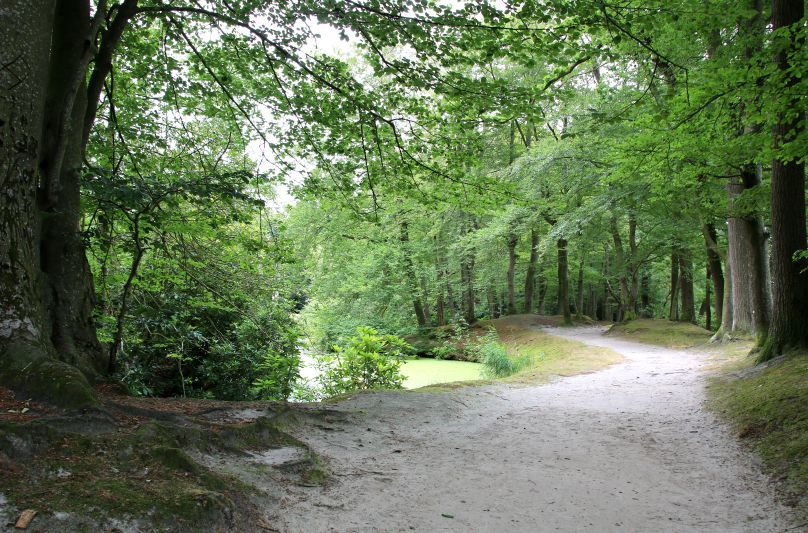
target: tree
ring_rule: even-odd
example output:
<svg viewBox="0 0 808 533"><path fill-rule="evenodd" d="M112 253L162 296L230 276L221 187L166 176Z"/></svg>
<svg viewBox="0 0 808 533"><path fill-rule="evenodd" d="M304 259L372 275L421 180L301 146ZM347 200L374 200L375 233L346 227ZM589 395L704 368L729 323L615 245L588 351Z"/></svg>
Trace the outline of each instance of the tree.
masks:
<svg viewBox="0 0 808 533"><path fill-rule="evenodd" d="M804 3L784 0L772 0L772 21L776 39L776 54L774 59L785 91L782 108L778 110L772 130L772 142L776 151L772 164L772 259L773 303L771 324L758 359L765 360L791 349L808 347L808 330L805 326L805 320L808 315L808 264L804 256L798 260L798 253L808 248L806 241L805 188L805 166L798 156L786 148L802 133L804 112L793 90L799 81L795 75L797 64L797 51L804 47Z"/></svg>

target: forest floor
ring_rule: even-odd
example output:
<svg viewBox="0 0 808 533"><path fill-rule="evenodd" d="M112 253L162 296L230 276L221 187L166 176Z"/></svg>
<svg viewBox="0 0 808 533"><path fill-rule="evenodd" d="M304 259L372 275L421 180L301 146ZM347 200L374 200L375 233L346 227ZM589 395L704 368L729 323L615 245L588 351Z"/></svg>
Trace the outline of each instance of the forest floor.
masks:
<svg viewBox="0 0 808 533"><path fill-rule="evenodd" d="M457 531L795 531L804 527L762 471L755 456L744 450L728 427L705 408L705 387L717 364L716 353L652 346L606 334L604 326L553 327L514 316L497 327L523 344L530 339L546 343L548 334L561 345L582 343L606 355L599 371L557 378L544 384L521 379L509 383L354 394L335 403L285 406L275 404L127 398L111 390L101 391L105 411L72 419L58 417L41 406L0 398L15 411L0 431L0 524L12 524L24 508L40 511L30 531L280 531L284 532Z"/></svg>

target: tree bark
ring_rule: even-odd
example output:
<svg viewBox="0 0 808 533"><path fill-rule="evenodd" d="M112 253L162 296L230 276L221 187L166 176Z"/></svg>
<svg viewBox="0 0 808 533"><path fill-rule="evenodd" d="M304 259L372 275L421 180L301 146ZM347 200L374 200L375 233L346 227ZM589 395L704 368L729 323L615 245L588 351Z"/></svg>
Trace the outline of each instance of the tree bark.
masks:
<svg viewBox="0 0 808 533"><path fill-rule="evenodd" d="M743 170L742 180L733 178L727 187L730 200L731 215L728 219L729 262L731 262L733 315L731 332L748 332L761 339L764 334L768 323L765 247L762 224L757 215L739 214L733 211L733 204L743 191L758 186L760 181L755 169L747 166Z"/></svg>
<svg viewBox="0 0 808 533"><path fill-rule="evenodd" d="M577 283L576 290L577 288L576 297L577 295L576 306L576 317L581 318L584 313L583 309L584 303L584 265L585 255L582 249L582 255L579 264Z"/></svg>
<svg viewBox="0 0 808 533"><path fill-rule="evenodd" d="M759 359L766 360L791 349L808 347L808 260L804 257L796 261L794 255L808 248L806 240L805 171L804 164L776 152L772 165L772 262L773 295L771 322L766 340L762 347ZM799 96L792 96L788 94L788 109L779 114L772 131L772 139L775 150L782 149L784 144L801 133L804 117ZM800 24L804 15L804 5L802 1L772 0L772 21L774 30ZM785 45L777 50L775 61L780 72L785 76L788 92L797 81L791 72L794 67L789 57L806 44L796 41L793 35L788 37Z"/></svg>
<svg viewBox="0 0 808 533"><path fill-rule="evenodd" d="M44 142L51 101L48 83L56 10L55 1L30 2L22 0L6 0L0 10L0 104L0 203L0 383L30 396L60 404L64 407L80 407L95 404L93 394L84 376L74 367L56 360L51 338L48 311L44 306L40 242L42 232L39 204L50 201L58 184L51 182L55 169L42 167L42 162L53 155L46 152L52 141ZM39 184L50 188L38 193Z"/></svg>

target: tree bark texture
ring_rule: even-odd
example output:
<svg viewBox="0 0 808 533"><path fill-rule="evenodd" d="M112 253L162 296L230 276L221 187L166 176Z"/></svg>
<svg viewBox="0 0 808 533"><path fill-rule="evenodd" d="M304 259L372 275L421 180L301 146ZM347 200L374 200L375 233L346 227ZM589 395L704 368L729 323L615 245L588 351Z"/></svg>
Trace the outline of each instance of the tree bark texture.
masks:
<svg viewBox="0 0 808 533"><path fill-rule="evenodd" d="M767 338L760 355L762 361L791 349L808 347L808 261L804 258L795 261L795 254L808 248L806 241L805 192L805 165L794 160L787 160L776 154L772 164L772 262L773 293L771 322ZM775 30L800 23L804 16L804 2L785 0L772 0L772 21ZM777 149L794 136L801 132L804 111L780 115L772 131L773 146ZM791 87L797 82L789 73L791 66L790 55L805 46L805 42L797 42L792 35L786 45L777 51L775 61L780 72L787 76L787 86ZM788 103L793 110L800 110L800 100L796 96Z"/></svg>

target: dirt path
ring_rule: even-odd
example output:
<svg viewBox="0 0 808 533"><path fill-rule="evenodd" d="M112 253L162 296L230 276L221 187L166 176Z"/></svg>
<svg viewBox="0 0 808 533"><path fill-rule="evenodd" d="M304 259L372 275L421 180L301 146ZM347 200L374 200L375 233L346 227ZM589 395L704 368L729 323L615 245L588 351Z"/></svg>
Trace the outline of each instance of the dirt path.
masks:
<svg viewBox="0 0 808 533"><path fill-rule="evenodd" d="M771 486L759 472L752 457L740 450L731 434L703 409L705 356L603 337L599 328L548 329L553 334L612 349L626 356L626 362L596 373L566 378L549 385L515 388L502 386L462 389L447 393L385 393L360 395L336 406L332 421L300 427L298 436L327 459L333 478L325 487L299 487L285 498L273 523L288 532L443 531L507 532L526 531L668 531L761 532L786 531L790 526L789 511L776 502Z"/></svg>

